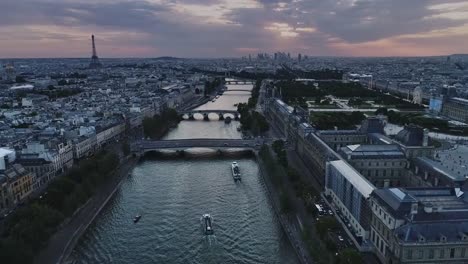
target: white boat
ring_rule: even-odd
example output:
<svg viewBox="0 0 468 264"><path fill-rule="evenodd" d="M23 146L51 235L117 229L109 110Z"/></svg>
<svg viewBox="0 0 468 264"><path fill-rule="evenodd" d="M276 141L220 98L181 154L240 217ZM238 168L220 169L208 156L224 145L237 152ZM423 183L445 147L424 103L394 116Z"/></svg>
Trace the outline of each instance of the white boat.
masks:
<svg viewBox="0 0 468 264"><path fill-rule="evenodd" d="M235 181L241 181L241 175L239 167L237 162L233 162L231 166L231 169L233 177Z"/></svg>

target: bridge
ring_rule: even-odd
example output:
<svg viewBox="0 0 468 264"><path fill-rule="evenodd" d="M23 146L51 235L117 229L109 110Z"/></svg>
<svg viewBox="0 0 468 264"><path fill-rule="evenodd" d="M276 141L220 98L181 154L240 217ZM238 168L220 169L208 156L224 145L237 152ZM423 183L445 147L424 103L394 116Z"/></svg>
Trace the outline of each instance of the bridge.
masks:
<svg viewBox="0 0 468 264"><path fill-rule="evenodd" d="M226 89L222 91L226 92L252 92L252 90L244 89Z"/></svg>
<svg viewBox="0 0 468 264"><path fill-rule="evenodd" d="M233 81L225 81L225 84L255 84L254 81L247 81L239 80L235 80Z"/></svg>
<svg viewBox="0 0 468 264"><path fill-rule="evenodd" d="M209 121L209 119L208 115L211 114L218 114L219 118L219 120L223 120L225 119L225 115L230 114L228 115L233 115L235 120L239 120L240 114L236 111L238 110L189 110L187 111L181 111L178 113L182 116L187 115L189 120L194 120L194 114L202 114L204 119L205 120Z"/></svg>
<svg viewBox="0 0 468 264"><path fill-rule="evenodd" d="M207 148L219 150L224 149L240 148L245 149L258 149L263 145L263 140L259 139L251 139L247 140L241 139L215 139L207 138L205 139L186 139L164 140L145 140L137 141L131 144L131 149L133 153L137 153L144 154L150 151L155 151L167 149L178 150L183 150L191 148Z"/></svg>

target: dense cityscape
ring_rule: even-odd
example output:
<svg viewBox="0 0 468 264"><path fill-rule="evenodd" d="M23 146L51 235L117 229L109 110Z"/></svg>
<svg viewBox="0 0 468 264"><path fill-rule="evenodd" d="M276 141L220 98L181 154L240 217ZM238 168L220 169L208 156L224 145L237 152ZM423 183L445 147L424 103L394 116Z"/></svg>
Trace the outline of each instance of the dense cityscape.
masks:
<svg viewBox="0 0 468 264"><path fill-rule="evenodd" d="M468 167L468 54L419 57L319 57L295 52L253 53L238 57L199 59L171 57L141 58L99 58L99 36L90 37L90 58L0 59L0 258L6 263L468 263Z"/></svg>

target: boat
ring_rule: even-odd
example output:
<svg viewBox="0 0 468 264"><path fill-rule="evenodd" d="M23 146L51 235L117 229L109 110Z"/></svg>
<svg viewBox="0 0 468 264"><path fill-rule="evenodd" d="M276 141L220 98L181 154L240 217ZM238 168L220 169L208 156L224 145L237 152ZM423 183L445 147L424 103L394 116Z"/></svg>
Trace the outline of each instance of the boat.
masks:
<svg viewBox="0 0 468 264"><path fill-rule="evenodd" d="M203 214L201 219L204 230L204 234L207 235L213 235L214 233L213 226L212 228L213 220L210 214Z"/></svg>
<svg viewBox="0 0 468 264"><path fill-rule="evenodd" d="M231 123L232 119L232 118L228 116L229 117L227 117L224 119L224 123L228 124Z"/></svg>
<svg viewBox="0 0 468 264"><path fill-rule="evenodd" d="M141 218L141 214L140 216L139 214L135 216L133 220L134 223L137 223Z"/></svg>
<svg viewBox="0 0 468 264"><path fill-rule="evenodd" d="M237 162L233 162L231 166L231 169L233 177L235 181L241 181L241 175L239 167Z"/></svg>

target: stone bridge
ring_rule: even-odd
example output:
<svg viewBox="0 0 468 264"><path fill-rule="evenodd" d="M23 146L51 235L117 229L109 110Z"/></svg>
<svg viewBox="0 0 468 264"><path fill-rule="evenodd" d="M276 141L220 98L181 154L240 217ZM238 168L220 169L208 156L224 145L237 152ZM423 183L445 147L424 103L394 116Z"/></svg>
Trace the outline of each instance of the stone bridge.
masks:
<svg viewBox="0 0 468 264"><path fill-rule="evenodd" d="M202 114L204 119L204 120L209 121L209 119L208 115L212 113L214 114L218 114L219 118L219 120L223 120L225 119L225 115L228 114L233 115L235 120L239 120L240 114L235 110L191 110L187 111L180 111L179 113L182 117L186 115L187 115L189 120L195 120L194 115L195 114Z"/></svg>
<svg viewBox="0 0 468 264"><path fill-rule="evenodd" d="M250 81L246 80L248 81L240 80L236 80L234 81L226 81L225 84L255 84L254 81Z"/></svg>
<svg viewBox="0 0 468 264"><path fill-rule="evenodd" d="M247 140L241 139L213 139L208 138L204 139L186 139L164 140L142 140L131 143L131 148L132 152L137 153L143 154L150 151L155 151L167 149L178 150L183 150L191 148L207 148L219 150L220 149L245 148L250 149L259 149L262 145L264 143L262 139L251 139Z"/></svg>
<svg viewBox="0 0 468 264"><path fill-rule="evenodd" d="M226 89L222 91L227 92L247 92L251 93L252 91L253 90L245 89Z"/></svg>

